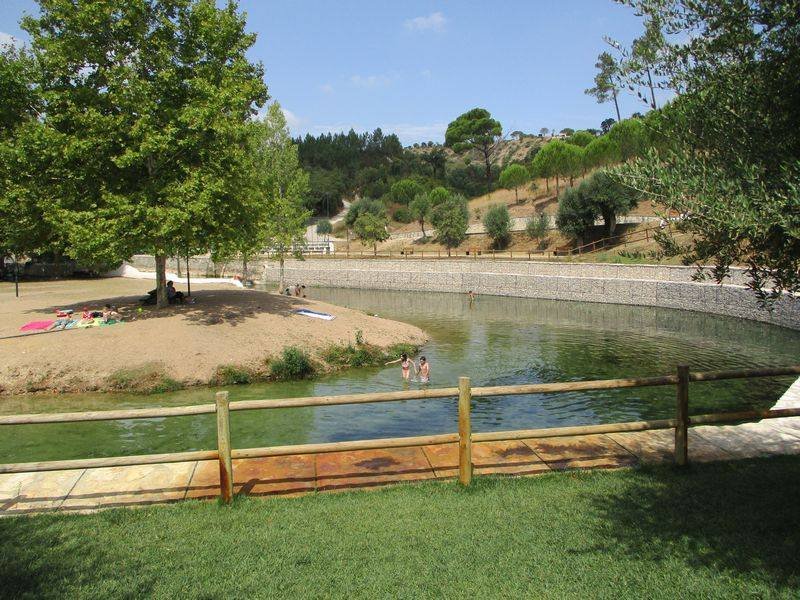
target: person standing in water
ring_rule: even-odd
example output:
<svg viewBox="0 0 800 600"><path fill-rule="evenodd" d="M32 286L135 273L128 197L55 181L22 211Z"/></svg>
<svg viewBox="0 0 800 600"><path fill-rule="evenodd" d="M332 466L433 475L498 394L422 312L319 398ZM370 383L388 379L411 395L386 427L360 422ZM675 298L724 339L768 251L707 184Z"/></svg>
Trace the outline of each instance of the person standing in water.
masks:
<svg viewBox="0 0 800 600"><path fill-rule="evenodd" d="M418 370L419 378L420 383L428 383L430 378L430 366L427 361L425 356L421 356L419 360L419 366Z"/></svg>
<svg viewBox="0 0 800 600"><path fill-rule="evenodd" d="M402 353L400 358L389 362L385 363L387 365L396 363L400 362L402 373L403 380L410 381L411 370L413 367L415 375L418 372L415 364L413 360L409 359L407 353Z"/></svg>

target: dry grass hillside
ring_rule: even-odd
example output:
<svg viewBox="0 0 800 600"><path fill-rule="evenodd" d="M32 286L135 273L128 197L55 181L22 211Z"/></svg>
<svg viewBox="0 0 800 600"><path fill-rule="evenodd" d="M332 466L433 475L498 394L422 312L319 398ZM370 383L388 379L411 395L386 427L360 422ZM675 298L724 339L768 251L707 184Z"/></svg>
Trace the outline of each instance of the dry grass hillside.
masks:
<svg viewBox="0 0 800 600"><path fill-rule="evenodd" d="M491 158L491 163L502 168L513 162L524 162L533 148L542 146L550 138L540 138L536 136L524 136L519 139L504 139L499 142ZM472 163L483 163L483 156L477 151L468 152L461 155L457 154L451 149L438 144L431 147L408 147L408 151L419 154L426 154L437 149L444 150L445 155L448 163L459 164L464 164L465 159L469 159Z"/></svg>

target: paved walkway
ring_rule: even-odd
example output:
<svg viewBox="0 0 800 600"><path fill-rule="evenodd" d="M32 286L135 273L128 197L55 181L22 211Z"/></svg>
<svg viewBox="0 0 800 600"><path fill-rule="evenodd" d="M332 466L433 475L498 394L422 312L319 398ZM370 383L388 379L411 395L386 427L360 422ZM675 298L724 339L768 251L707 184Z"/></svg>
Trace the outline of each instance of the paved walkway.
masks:
<svg viewBox="0 0 800 600"><path fill-rule="evenodd" d="M218 493L218 466L216 460L182 463L0 475L0 515L20 514L49 511L85 511L108 507L139 505L216 497ZM286 495L384 485L389 483L453 478L457 476L457 444L381 450L372 450L234 460L234 492L255 495L281 494ZM643 463L670 462L672 458L674 430L478 443L473 444L474 474L530 475L572 469L611 468L628 467ZM699 426L689 430L689 461L702 462L785 454L800 454L800 416L732 426ZM800 407L800 382L799 378L773 408Z"/></svg>

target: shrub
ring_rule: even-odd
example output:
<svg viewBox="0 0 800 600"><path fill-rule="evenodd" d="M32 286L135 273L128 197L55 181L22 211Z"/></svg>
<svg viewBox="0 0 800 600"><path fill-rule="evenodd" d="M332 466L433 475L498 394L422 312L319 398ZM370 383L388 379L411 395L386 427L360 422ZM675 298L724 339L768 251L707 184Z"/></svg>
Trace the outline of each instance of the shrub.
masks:
<svg viewBox="0 0 800 600"><path fill-rule="evenodd" d="M109 390L148 394L155 393L161 393L179 390L183 387L181 383L167 375L163 366L155 363L151 363L127 369L120 369L112 373L106 380L106 386Z"/></svg>
<svg viewBox="0 0 800 600"><path fill-rule="evenodd" d="M530 239L534 240L541 239L546 235L549 224L549 218L545 213L541 213L536 216L532 216L526 223L526 233Z"/></svg>
<svg viewBox="0 0 800 600"><path fill-rule="evenodd" d="M511 224L510 215L506 204L492 206L488 209L484 217L483 222L487 234L492 238L494 246L499 249L507 246L511 238Z"/></svg>
<svg viewBox="0 0 800 600"><path fill-rule="evenodd" d="M316 228L316 233L320 235L328 235L332 233L333 227L330 220L326 219L318 221Z"/></svg>
<svg viewBox="0 0 800 600"><path fill-rule="evenodd" d="M315 369L313 364L309 356L302 349L291 346L283 349L281 356L270 364L270 374L274 379L283 380L303 379L311 377L314 373Z"/></svg>
<svg viewBox="0 0 800 600"><path fill-rule="evenodd" d="M243 367L239 367L234 365L223 365L218 367L211 382L217 385L234 385L247 384L251 383L253 379L251 371Z"/></svg>
<svg viewBox="0 0 800 600"><path fill-rule="evenodd" d="M391 187L390 191L390 195L393 201L407 206L417 194L425 192L424 191L423 187L417 182L409 178L396 181Z"/></svg>
<svg viewBox="0 0 800 600"><path fill-rule="evenodd" d="M400 206L394 211L393 218L396 221L400 223L408 223L413 222L414 218L411 211L408 207L404 206Z"/></svg>

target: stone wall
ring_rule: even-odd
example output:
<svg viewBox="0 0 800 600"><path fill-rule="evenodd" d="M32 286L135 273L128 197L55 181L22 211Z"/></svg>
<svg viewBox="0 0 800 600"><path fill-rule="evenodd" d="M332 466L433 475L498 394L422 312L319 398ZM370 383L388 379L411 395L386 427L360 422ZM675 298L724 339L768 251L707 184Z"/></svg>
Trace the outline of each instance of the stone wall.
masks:
<svg viewBox="0 0 800 600"><path fill-rule="evenodd" d="M286 261L285 274L287 284L300 283L311 286L410 291L427 291L465 293L470 290L480 294L674 308L721 314L771 323L800 330L800 299L786 298L778 302L771 313L759 308L752 293L742 286L746 279L743 270L734 270L730 282L724 285L692 281L694 268L675 266L574 263L478 259L444 260L307 259ZM191 274L206 276L229 275L241 272L241 264L213 265L206 256L191 259ZM249 262L250 272L255 279L264 282L277 282L279 277L278 262L255 258ZM152 257L135 257L130 263L142 270L153 270ZM175 264L169 263L168 269L175 273Z"/></svg>

